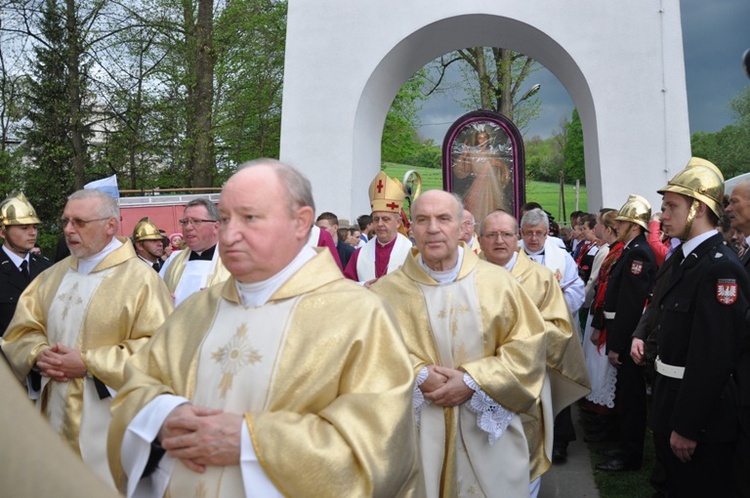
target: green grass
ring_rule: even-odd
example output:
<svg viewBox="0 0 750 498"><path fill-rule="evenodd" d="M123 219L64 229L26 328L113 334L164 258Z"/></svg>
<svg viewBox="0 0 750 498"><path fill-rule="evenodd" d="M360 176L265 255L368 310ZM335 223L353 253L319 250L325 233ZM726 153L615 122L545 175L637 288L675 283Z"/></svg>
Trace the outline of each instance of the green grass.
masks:
<svg viewBox="0 0 750 498"><path fill-rule="evenodd" d="M556 221L561 222L559 184L533 181L526 181L526 201L535 201L539 203L554 216ZM442 169L418 168L407 165L388 163L384 163L384 171L390 176L402 180L407 170L416 169L422 177L422 191L434 189L442 189ZM567 221L570 212L576 210L575 199L575 187L571 185L565 185L565 210L566 214L565 221ZM581 186L578 209L583 211L587 211L587 196L585 186Z"/></svg>
<svg viewBox="0 0 750 498"><path fill-rule="evenodd" d="M637 471L615 472L608 472L596 470L595 466L607 460L601 453L604 451L616 448L618 443L614 441L595 443L586 443L589 450L594 480L601 498L644 498L653 496L655 490L651 486L649 481L655 461L655 450L651 431L647 428L645 438L642 467ZM582 440L587 431L581 430L577 437ZM582 411L579 407L580 425L583 429Z"/></svg>

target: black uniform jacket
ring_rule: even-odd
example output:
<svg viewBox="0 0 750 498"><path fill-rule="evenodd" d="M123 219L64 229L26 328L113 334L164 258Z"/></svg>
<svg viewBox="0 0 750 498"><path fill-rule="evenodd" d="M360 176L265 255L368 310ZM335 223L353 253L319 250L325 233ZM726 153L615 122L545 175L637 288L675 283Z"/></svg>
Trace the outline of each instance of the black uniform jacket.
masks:
<svg viewBox="0 0 750 498"><path fill-rule="evenodd" d="M654 387L651 420L652 427L656 433L670 434L672 430L685 437L701 442L728 442L737 438L738 420L738 390L736 378L741 343L746 332L745 316L750 299L750 279L733 251L723 244L723 236L715 234L686 256L681 265L675 268L663 294L656 297L652 305L657 313L657 351L661 360L669 365L686 367L683 378L677 379L657 374Z"/></svg>
<svg viewBox="0 0 750 498"><path fill-rule="evenodd" d="M0 249L0 336L3 335L13 316L20 296L28 283L17 267L10 259L4 250ZM40 256L31 254L29 257L29 269L31 280L47 268L51 266L51 262Z"/></svg>
<svg viewBox="0 0 750 498"><path fill-rule="evenodd" d="M630 354L631 337L638 324L653 287L657 270L657 266L654 254L644 234L639 234L624 248L621 256L612 268L605 293L604 312L616 312L615 319L607 319L607 351L614 351L621 356Z"/></svg>

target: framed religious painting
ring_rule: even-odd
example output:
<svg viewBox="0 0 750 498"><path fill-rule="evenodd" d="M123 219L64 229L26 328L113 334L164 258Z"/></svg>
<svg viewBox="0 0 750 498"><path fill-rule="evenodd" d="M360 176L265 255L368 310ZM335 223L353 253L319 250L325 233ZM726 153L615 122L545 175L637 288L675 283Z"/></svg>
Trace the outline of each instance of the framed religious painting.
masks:
<svg viewBox="0 0 750 498"><path fill-rule="evenodd" d="M520 207L525 203L525 170L523 141L519 130L506 116L490 111L473 111L462 116L450 127L443 142L442 151L444 190L455 193L463 200L464 205L474 216L477 223L493 210L502 209L519 218Z"/></svg>

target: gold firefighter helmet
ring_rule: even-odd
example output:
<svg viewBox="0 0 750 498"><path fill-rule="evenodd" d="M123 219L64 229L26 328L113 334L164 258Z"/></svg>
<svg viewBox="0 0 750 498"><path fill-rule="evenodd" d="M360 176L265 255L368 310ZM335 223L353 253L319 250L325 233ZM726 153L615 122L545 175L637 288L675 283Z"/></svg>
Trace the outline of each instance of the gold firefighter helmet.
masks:
<svg viewBox="0 0 750 498"><path fill-rule="evenodd" d="M36 213L34 208L21 191L17 193L13 193L0 204L0 225L4 228L13 225L32 225L41 223Z"/></svg>
<svg viewBox="0 0 750 498"><path fill-rule="evenodd" d="M651 216L651 204L643 197L636 194L631 194L623 206L621 207L615 220L631 222L641 226L644 230L648 231L648 226Z"/></svg>
<svg viewBox="0 0 750 498"><path fill-rule="evenodd" d="M666 191L681 194L705 203L718 217L722 217L722 201L724 194L724 178L719 169L712 163L704 159L693 157L685 168L672 178L667 185L657 192L663 195Z"/></svg>
<svg viewBox="0 0 750 498"><path fill-rule="evenodd" d="M139 221L134 228L133 237L134 242L139 242L145 240L162 240L163 238L159 230L153 222L147 217Z"/></svg>

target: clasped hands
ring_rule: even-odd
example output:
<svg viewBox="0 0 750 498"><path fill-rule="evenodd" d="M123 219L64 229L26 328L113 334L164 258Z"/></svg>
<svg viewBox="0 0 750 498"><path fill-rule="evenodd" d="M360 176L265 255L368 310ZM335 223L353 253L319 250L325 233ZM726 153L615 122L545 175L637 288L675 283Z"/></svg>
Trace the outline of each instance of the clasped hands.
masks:
<svg viewBox="0 0 750 498"><path fill-rule="evenodd" d="M72 379L85 377L87 371L87 367L83 361L80 350L66 347L59 343L57 343L50 348L44 350L36 357L36 364L40 371L41 375L57 382L66 382Z"/></svg>
<svg viewBox="0 0 750 498"><path fill-rule="evenodd" d="M184 465L195 472L203 473L207 466L221 466L238 465L240 461L241 433L244 417L238 414L223 412L222 410L188 404L182 404L172 410L163 423L158 436L161 445L171 457L181 460Z"/></svg>
<svg viewBox="0 0 750 498"><path fill-rule="evenodd" d="M429 400L436 405L442 407L451 407L460 405L469 399L475 392L465 384L463 380L464 372L460 370L436 365L428 365L428 378L418 387L423 393L425 398Z"/></svg>

